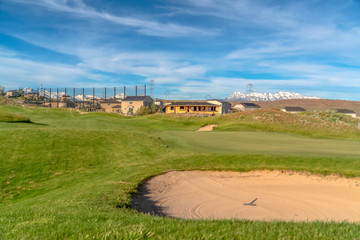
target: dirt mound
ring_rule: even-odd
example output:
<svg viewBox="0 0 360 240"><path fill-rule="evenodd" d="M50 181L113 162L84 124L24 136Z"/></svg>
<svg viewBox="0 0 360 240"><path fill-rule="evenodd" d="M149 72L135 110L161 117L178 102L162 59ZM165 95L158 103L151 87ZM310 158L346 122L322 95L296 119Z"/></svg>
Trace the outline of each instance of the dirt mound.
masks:
<svg viewBox="0 0 360 240"><path fill-rule="evenodd" d="M152 213L165 216L188 219L240 219L259 220L312 221L316 220L327 221L346 221L355 222L360 221L360 179L349 179L333 176L319 176L294 172L266 171L255 171L243 173L231 172L203 172L199 171L183 172L174 171L152 178L143 184L138 194L133 200L133 207L145 213Z"/></svg>

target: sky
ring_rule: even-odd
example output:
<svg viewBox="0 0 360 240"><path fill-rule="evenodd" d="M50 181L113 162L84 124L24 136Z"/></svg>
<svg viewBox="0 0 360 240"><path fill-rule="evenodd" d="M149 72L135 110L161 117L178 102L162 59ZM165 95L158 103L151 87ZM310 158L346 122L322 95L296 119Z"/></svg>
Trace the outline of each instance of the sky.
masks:
<svg viewBox="0 0 360 240"><path fill-rule="evenodd" d="M360 100L360 0L354 0L172 0L0 0L0 84L8 90L27 87L39 88L41 84L45 87L103 87L144 85L154 81L154 97L180 99L225 98L235 91L246 92L248 84L252 84L255 92L273 92L283 91L298 92L305 95L333 99Z"/></svg>

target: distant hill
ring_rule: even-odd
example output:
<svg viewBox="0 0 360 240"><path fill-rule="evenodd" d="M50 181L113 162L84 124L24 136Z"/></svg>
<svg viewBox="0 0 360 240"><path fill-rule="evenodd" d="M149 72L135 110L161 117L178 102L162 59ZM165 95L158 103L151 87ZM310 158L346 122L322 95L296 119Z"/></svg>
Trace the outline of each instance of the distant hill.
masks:
<svg viewBox="0 0 360 240"><path fill-rule="evenodd" d="M305 96L299 93L287 92L279 91L281 92L273 93L259 93L255 92L247 94L245 94L241 92L233 92L230 96L225 99L228 101L274 101L288 99L320 99L319 97L309 96Z"/></svg>
<svg viewBox="0 0 360 240"><path fill-rule="evenodd" d="M327 99L286 99L288 100L270 101L257 101L256 104L260 105L264 109L280 109L286 106L295 106L302 107L309 111L321 111L341 109L349 109L355 111L360 116L360 101L335 100ZM245 101L229 101L234 104Z"/></svg>

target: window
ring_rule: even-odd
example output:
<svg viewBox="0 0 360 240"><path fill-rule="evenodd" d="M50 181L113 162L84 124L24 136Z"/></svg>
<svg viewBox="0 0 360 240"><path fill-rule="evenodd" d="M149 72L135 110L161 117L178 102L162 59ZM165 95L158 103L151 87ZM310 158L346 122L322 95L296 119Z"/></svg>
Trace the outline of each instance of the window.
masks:
<svg viewBox="0 0 360 240"><path fill-rule="evenodd" d="M110 106L110 103L106 104L109 106Z"/></svg>
<svg viewBox="0 0 360 240"><path fill-rule="evenodd" d="M186 108L184 106L180 106L180 110L184 110Z"/></svg>
<svg viewBox="0 0 360 240"><path fill-rule="evenodd" d="M170 109L173 110L174 110L174 107L172 105Z"/></svg>
<svg viewBox="0 0 360 240"><path fill-rule="evenodd" d="M134 102L129 102L130 105L134 104L132 103Z"/></svg>

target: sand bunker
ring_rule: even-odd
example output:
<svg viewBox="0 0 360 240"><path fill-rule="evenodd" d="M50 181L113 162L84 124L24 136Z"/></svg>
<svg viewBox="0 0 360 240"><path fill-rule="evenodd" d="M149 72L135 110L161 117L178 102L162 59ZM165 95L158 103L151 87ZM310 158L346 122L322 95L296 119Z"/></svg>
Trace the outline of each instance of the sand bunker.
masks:
<svg viewBox="0 0 360 240"><path fill-rule="evenodd" d="M214 127L219 126L216 124L212 124L210 125L209 125L202 127L195 131L212 131Z"/></svg>
<svg viewBox="0 0 360 240"><path fill-rule="evenodd" d="M360 221L360 179L349 179L332 176L327 177L291 172L269 171L255 171L243 173L229 172L203 172L199 171L183 172L174 171L152 178L143 184L138 194L133 200L133 207L145 213L152 213L165 216L188 219L238 219L261 220L311 221L315 220L328 221L347 221L354 222ZM254 202L250 205L243 205L250 202Z"/></svg>

